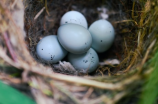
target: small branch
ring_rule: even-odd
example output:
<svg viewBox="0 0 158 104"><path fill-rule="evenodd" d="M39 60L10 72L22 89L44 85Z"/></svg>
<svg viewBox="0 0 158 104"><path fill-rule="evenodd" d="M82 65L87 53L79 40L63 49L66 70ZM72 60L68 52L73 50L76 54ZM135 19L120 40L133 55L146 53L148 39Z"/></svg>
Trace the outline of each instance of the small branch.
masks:
<svg viewBox="0 0 158 104"><path fill-rule="evenodd" d="M156 42L156 38L150 45L148 48L142 61L139 69L140 69L139 72L143 71L142 70L142 68L144 64L148 58L149 54L151 51L151 50L155 44Z"/></svg>
<svg viewBox="0 0 158 104"><path fill-rule="evenodd" d="M74 83L82 85L94 87L102 89L116 90L120 90L124 88L123 87L121 84L119 84L105 83L92 80L90 80L88 79L75 76L72 76L64 75L56 73L51 73L53 74L46 76L51 78L54 79L64 81L71 83ZM37 74L41 74L43 73L39 73Z"/></svg>
<svg viewBox="0 0 158 104"><path fill-rule="evenodd" d="M115 24L128 22L134 22L137 27L138 25L138 23L136 21L132 20L121 20L123 21L118 21L114 22Z"/></svg>
<svg viewBox="0 0 158 104"><path fill-rule="evenodd" d="M85 99L88 99L93 92L95 90L91 87L90 87L87 92L83 97L83 101Z"/></svg>
<svg viewBox="0 0 158 104"><path fill-rule="evenodd" d="M76 97L72 95L73 94L68 91L68 90L61 86L56 83L53 83L52 81L51 86L55 86L58 90L65 94L72 100L76 103L74 104L81 104L80 100L76 98Z"/></svg>
<svg viewBox="0 0 158 104"><path fill-rule="evenodd" d="M22 80L18 78L15 78L3 73L0 73L0 79L4 81L6 81L10 83L17 84L21 84L22 82Z"/></svg>
<svg viewBox="0 0 158 104"><path fill-rule="evenodd" d="M4 32L3 35L6 45L12 58L14 62L17 62L17 58L12 46L8 36L7 32Z"/></svg>
<svg viewBox="0 0 158 104"><path fill-rule="evenodd" d="M35 21L42 13L45 9L45 7L43 7L36 15L34 18Z"/></svg>

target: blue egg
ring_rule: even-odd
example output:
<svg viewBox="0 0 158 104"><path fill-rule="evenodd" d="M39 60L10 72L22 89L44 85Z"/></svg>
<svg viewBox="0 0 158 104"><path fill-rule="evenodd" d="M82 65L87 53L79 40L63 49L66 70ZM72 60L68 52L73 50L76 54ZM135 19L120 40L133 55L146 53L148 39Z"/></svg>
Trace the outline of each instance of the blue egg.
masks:
<svg viewBox="0 0 158 104"><path fill-rule="evenodd" d="M76 69L79 71L83 70L89 73L90 73L96 70L99 64L99 59L97 54L94 49L90 48L86 53L82 54L75 54L69 53L68 55L68 59L69 61L74 67Z"/></svg>
<svg viewBox="0 0 158 104"><path fill-rule="evenodd" d="M61 19L60 24L61 25L69 23L77 24L82 26L86 28L88 27L87 21L83 14L79 13L81 12L75 11L69 11L63 15Z"/></svg>
<svg viewBox="0 0 158 104"><path fill-rule="evenodd" d="M59 30L58 28L57 36L60 43L68 52L75 54L81 54L86 52L90 49L92 42L92 38L90 33L87 29L82 26L76 24L72 24L70 23L68 24L67 24L60 26Z"/></svg>
<svg viewBox="0 0 158 104"><path fill-rule="evenodd" d="M57 36L55 35L50 35L45 37L39 41L36 47L36 52L38 57L45 62L54 63L58 63L56 62L60 61L66 56L67 52L59 43L57 39Z"/></svg>
<svg viewBox="0 0 158 104"><path fill-rule="evenodd" d="M106 20L98 20L96 21L90 25L89 30L90 34L91 32L93 42L92 43L92 48L96 50L96 51L102 53L100 52L104 52L108 50L111 46L114 40L115 36L115 32L113 27L111 23Z"/></svg>

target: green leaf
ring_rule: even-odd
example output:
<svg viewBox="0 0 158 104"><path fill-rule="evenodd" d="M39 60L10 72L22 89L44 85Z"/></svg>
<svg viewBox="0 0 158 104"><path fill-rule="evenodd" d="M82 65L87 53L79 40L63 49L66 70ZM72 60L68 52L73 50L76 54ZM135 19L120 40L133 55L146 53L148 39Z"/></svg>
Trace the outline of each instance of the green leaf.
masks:
<svg viewBox="0 0 158 104"><path fill-rule="evenodd" d="M157 52L153 58L150 64L149 64L153 69L152 73L150 75L147 80L147 82L144 87L144 89L142 93L141 99L139 103L140 104L154 104L154 103L156 100L158 96L158 50Z"/></svg>
<svg viewBox="0 0 158 104"><path fill-rule="evenodd" d="M21 93L15 89L5 84L0 81L0 104L36 104L33 100L26 96Z"/></svg>

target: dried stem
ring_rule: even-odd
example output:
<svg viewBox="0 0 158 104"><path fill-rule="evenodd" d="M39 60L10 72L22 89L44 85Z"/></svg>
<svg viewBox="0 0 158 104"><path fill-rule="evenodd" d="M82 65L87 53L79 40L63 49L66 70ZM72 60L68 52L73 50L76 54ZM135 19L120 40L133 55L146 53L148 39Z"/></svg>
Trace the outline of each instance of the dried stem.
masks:
<svg viewBox="0 0 158 104"><path fill-rule="evenodd" d="M8 36L7 32L4 32L3 35L5 42L11 56L15 63L16 61L17 63L17 58L12 46Z"/></svg>

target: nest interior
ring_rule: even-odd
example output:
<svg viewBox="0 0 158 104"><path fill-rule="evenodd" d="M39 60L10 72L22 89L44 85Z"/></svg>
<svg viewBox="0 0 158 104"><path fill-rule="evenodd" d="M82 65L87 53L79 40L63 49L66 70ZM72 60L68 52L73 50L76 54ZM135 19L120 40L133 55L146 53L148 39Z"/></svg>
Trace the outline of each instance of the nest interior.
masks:
<svg viewBox="0 0 158 104"><path fill-rule="evenodd" d="M60 20L63 14L71 10L75 10L80 12L83 13L87 20L89 25L93 23L95 21L99 19L105 19L106 17L101 16L101 13L105 12L104 14L108 16L108 20L112 23L115 28L116 35L115 40L113 45L108 51L101 54L99 54L100 60L103 64L96 69L98 70L91 74L94 76L97 75L103 75L101 74L107 75L109 70L111 69L112 72L116 72L120 71L124 68L127 67L122 64L122 66L118 67L111 67L114 66L109 64L109 65L103 63L106 63L106 59L117 59L121 61L130 53L128 51L134 50L137 44L137 37L134 32L131 34L128 33L131 31L135 31L135 29L133 28L128 28L134 23L130 23L127 25L126 23L122 23L121 21L127 19L127 16L124 10L125 10L124 5L119 2L115 0L111 1L106 1L102 0L101 2L93 1L87 1L85 2L69 0L67 1L47 1L47 4L45 4L45 1L33 1L27 2L29 6L25 10L25 25L28 43L29 43L28 46L32 56L33 56L35 60L44 64L46 64L39 59L38 58L36 54L36 46L39 40L43 37L47 35L56 34L59 27ZM73 71L68 69L63 70L62 71L60 67L58 68L54 68L54 71L61 73L70 74L77 74ZM130 2L126 3L130 6L131 6L132 2ZM123 45L126 44L126 51L125 49ZM52 67L54 66L52 65L47 64ZM46 7L42 7L46 5L48 6ZM64 61L67 61L65 57ZM126 40L130 40L131 41L126 41ZM110 69L109 67L106 66L110 66ZM107 11L104 10L107 9ZM40 12L43 11L42 13Z"/></svg>
<svg viewBox="0 0 158 104"><path fill-rule="evenodd" d="M152 57L155 56L157 48L157 29L157 18L158 16L157 1L143 0L137 0L133 1L129 0L100 0L99 2L95 0L88 0L84 1L74 0L36 0L2 0L0 3L0 13L2 14L0 17L0 31L1 35L0 40L0 60L1 66L0 79L16 88L33 99L39 104L88 104L86 103L95 104L114 104L118 103L125 104L130 104L138 102L142 89L143 84L145 83L145 79L149 76L154 68L154 62ZM96 71L89 75L82 73L78 73L76 70L72 69L69 63L64 64L61 62L55 65L50 64L46 64L37 58L35 47L40 39L47 35L53 34L57 34L57 30L59 27L60 19L64 13L71 10L76 10L84 14L88 22L88 25L95 21L106 17L101 15L102 13L107 16L109 21L113 24L116 34L115 40L111 48L106 52L99 55L101 63L105 63L107 59L118 59L121 63L118 65L104 64L100 65ZM105 13L105 8L107 9L106 14Z"/></svg>

